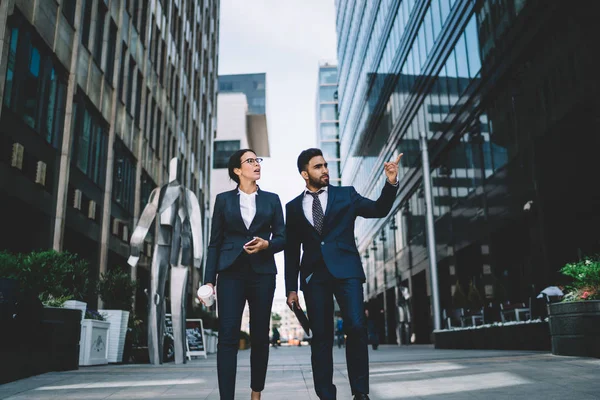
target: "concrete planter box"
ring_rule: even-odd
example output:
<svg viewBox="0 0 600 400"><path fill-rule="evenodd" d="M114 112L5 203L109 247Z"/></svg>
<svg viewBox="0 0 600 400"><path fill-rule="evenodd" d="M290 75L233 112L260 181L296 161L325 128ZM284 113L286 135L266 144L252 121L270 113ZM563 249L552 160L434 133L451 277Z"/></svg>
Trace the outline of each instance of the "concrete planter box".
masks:
<svg viewBox="0 0 600 400"><path fill-rule="evenodd" d="M470 329L443 330L434 332L435 349L474 349L497 350L526 350L549 351L551 347L550 342L549 328L547 322L535 322L533 323L528 323L505 325L499 325Z"/></svg>
<svg viewBox="0 0 600 400"><path fill-rule="evenodd" d="M111 322L87 319L84 319L81 325L81 337L80 344L79 365L83 366L108 364L107 356L108 350L107 344L108 338L108 332Z"/></svg>
<svg viewBox="0 0 600 400"><path fill-rule="evenodd" d="M117 310L99 310L99 313L105 315L107 321L110 322L110 326L108 336L108 362L113 363L122 363L129 316L129 311Z"/></svg>
<svg viewBox="0 0 600 400"><path fill-rule="evenodd" d="M591 357L600 358L600 300L586 301L555 303L549 305L549 316L550 330L552 342L552 353L556 355Z"/></svg>

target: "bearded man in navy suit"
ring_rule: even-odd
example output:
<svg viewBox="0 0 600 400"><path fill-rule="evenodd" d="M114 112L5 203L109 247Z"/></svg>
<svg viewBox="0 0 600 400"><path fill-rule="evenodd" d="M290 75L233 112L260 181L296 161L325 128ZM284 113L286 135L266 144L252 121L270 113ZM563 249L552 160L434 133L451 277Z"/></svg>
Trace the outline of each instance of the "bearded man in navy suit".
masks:
<svg viewBox="0 0 600 400"><path fill-rule="evenodd" d="M402 154L394 161L384 163L384 170L387 180L378 199L373 201L359 195L353 187L338 187L329 185L329 175L328 166L320 149L311 148L302 152L298 158L298 169L306 183L306 189L297 197L286 205L285 275L288 306L292 307L292 303L298 304L298 276L305 299L313 336L311 343L311 358L315 391L321 400L336 400L336 388L333 382L333 296L335 295L342 314L344 330L347 336L346 355L349 379L354 399L369 399L368 339L364 322L363 291L365 276L355 241L354 226L356 217L381 218L389 214L395 200L398 187L398 167ZM300 260L301 245L304 252Z"/></svg>

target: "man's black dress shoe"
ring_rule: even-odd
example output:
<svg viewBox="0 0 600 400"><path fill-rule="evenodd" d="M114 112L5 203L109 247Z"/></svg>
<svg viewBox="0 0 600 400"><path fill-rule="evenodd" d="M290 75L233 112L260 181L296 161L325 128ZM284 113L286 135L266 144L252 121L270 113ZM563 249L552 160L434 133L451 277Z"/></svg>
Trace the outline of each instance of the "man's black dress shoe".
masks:
<svg viewBox="0 0 600 400"><path fill-rule="evenodd" d="M356 400L370 400L369 396L366 394L358 393L354 395L353 399Z"/></svg>

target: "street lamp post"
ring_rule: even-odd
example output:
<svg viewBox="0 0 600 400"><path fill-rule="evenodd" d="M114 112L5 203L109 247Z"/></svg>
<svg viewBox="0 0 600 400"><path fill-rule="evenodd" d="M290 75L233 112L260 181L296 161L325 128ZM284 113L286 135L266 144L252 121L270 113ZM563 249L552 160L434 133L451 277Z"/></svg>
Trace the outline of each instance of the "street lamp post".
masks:
<svg viewBox="0 0 600 400"><path fill-rule="evenodd" d="M433 208L432 195L431 179L427 139L426 134L422 131L420 134L420 138L422 158L423 181L426 209L427 233L430 268L431 284L433 305L434 323L434 328L437 330L441 329L441 318L439 298L439 289L437 269L436 244L435 238Z"/></svg>
<svg viewBox="0 0 600 400"><path fill-rule="evenodd" d="M383 299L384 321L384 331L385 343L388 343L388 325L387 302L387 267L386 263L387 259L386 248L386 243L385 245L386 240L385 231L382 229L380 236L381 246L382 244L382 249L383 257L382 255L383 263L382 261L383 267Z"/></svg>

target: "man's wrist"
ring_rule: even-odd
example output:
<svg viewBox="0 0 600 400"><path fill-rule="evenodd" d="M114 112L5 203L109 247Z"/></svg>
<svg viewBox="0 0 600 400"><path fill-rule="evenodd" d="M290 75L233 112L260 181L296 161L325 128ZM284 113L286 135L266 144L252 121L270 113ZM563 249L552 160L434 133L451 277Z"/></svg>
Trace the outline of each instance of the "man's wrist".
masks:
<svg viewBox="0 0 600 400"><path fill-rule="evenodd" d="M396 187L399 186L399 180L397 176L394 183L391 182L389 178L385 180L387 181L386 182L390 184L391 185Z"/></svg>

